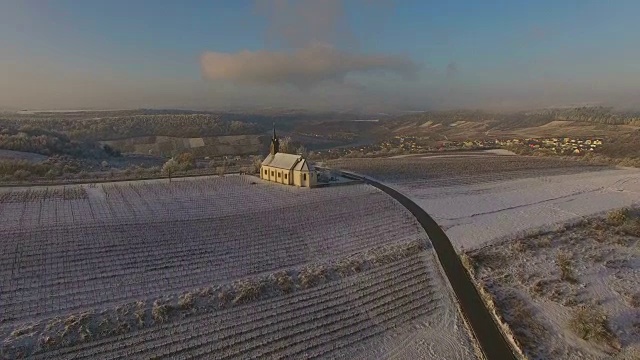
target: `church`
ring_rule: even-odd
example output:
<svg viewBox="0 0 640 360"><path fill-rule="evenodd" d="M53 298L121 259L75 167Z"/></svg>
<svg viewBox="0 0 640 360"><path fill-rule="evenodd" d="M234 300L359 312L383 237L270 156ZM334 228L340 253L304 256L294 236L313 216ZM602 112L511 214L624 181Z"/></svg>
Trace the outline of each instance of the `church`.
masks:
<svg viewBox="0 0 640 360"><path fill-rule="evenodd" d="M271 140L270 153L262 162L260 171L261 179L287 185L294 185L300 187L314 187L317 183L317 173L311 164L301 155L283 153L279 152L279 144L274 125L273 136Z"/></svg>

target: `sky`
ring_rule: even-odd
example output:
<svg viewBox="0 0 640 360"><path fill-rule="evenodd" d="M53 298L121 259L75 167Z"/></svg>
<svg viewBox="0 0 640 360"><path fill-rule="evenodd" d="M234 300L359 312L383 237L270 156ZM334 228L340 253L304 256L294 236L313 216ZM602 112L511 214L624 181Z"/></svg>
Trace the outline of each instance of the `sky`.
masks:
<svg viewBox="0 0 640 360"><path fill-rule="evenodd" d="M640 109L640 29L637 24L640 2L635 0L443 1L419 0L248 0L187 1L0 0L0 109L98 109L165 108L221 109L297 108L329 110L429 110L463 108L504 110L590 104Z"/></svg>

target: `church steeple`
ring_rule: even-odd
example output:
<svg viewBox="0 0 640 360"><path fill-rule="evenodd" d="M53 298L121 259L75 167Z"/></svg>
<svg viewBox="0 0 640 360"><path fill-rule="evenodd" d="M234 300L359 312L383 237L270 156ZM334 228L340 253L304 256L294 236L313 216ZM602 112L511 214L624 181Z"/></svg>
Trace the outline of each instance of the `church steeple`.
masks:
<svg viewBox="0 0 640 360"><path fill-rule="evenodd" d="M279 150L279 141L277 137L275 127L275 122L273 125L273 137L271 141L270 149L270 153L271 155L275 155Z"/></svg>

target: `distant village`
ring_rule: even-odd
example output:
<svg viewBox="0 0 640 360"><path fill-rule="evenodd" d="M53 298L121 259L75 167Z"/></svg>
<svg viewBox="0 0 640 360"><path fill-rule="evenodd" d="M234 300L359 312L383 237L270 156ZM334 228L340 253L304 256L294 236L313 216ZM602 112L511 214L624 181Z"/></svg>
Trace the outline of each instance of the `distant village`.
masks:
<svg viewBox="0 0 640 360"><path fill-rule="evenodd" d="M488 139L459 141L455 140L448 140L434 141L427 137L397 136L375 144L336 148L315 152L311 154L313 158L367 157L379 157L415 153L421 153L439 151L456 151L480 149L492 149L501 148L524 149L531 152L540 151L561 155L580 155L597 150L604 142L603 138L583 137L565 137L531 138Z"/></svg>
<svg viewBox="0 0 640 360"><path fill-rule="evenodd" d="M564 137L560 138L554 137L552 138L533 138L500 140L496 140L496 144L503 147L518 146L526 146L533 150L546 150L561 155L570 155L572 154L579 155L596 150L599 147L603 145L603 138L576 138Z"/></svg>

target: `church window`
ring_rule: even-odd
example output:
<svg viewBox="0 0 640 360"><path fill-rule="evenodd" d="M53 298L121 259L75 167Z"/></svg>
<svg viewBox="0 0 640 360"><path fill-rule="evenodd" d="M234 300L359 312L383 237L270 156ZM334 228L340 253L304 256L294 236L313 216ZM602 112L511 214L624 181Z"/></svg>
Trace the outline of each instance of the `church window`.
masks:
<svg viewBox="0 0 640 360"><path fill-rule="evenodd" d="M307 178L306 174L303 174L303 180L306 181L307 179Z"/></svg>

